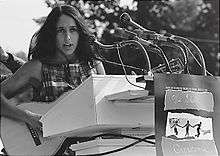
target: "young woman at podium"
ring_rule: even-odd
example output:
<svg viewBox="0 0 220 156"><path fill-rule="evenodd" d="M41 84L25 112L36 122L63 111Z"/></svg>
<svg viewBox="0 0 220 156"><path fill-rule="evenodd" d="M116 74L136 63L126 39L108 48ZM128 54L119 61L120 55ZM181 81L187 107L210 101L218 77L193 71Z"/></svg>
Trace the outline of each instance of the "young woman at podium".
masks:
<svg viewBox="0 0 220 156"><path fill-rule="evenodd" d="M35 42L34 46L30 52L29 59L15 74L1 83L1 106L2 104L1 116L9 117L21 120L36 128L40 128L39 116L36 114L20 110L16 108L17 103L10 103L9 99L29 88L33 86L33 101L42 102L53 102L62 94L67 91L74 89L79 85L93 73L98 74L105 74L104 68L101 62L96 60L94 50L89 43L89 39L92 35L87 26L83 18L77 9L72 6L66 5L61 5L52 9L52 10L47 17L45 22L35 36Z"/></svg>

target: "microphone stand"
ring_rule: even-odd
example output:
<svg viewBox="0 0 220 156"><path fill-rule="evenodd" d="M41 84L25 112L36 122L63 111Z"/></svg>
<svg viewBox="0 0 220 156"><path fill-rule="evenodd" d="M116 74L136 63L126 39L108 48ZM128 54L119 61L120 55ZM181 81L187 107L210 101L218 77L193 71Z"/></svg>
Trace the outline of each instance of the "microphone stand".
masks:
<svg viewBox="0 0 220 156"><path fill-rule="evenodd" d="M136 44L137 45L143 50L145 58L145 60L147 60L149 69L147 75L148 76L152 78L153 74L151 68L150 60L145 48L144 47L141 43L135 40L127 40L129 41L124 41L124 43L132 44ZM149 95L153 95L154 93L153 81L150 81L144 80L145 82L145 87L144 89L149 91ZM142 79L143 76L142 76L138 78L136 78L136 82L138 82L138 79ZM138 38L139 37L135 38L138 39Z"/></svg>
<svg viewBox="0 0 220 156"><path fill-rule="evenodd" d="M145 74L144 76L144 80L146 84L144 89L147 90L149 90L149 95L153 95L154 90L153 89L152 77L153 75L152 71L151 66L150 60L148 54L146 50L142 44L135 40L132 40L122 41L118 43L110 45L105 45L96 40L93 42L95 43L100 47L104 49L115 49L119 50L118 49L128 45L134 44L132 45L138 45L142 50L144 54L145 59L147 63L147 65L146 65L148 69L145 71L148 71L147 76L149 77L150 81L145 80ZM136 82L139 82L138 78L139 79L143 79L143 75L142 77L136 78ZM167 63L168 61L166 62L167 68L171 71L169 67L169 63ZM161 54L164 53L160 51ZM128 82L130 83L129 80ZM167 60L166 58L165 60Z"/></svg>
<svg viewBox="0 0 220 156"><path fill-rule="evenodd" d="M159 44L161 46L165 46L169 47L176 48L180 49L183 55L184 61L184 68L185 66L184 70L184 73L187 74L189 73L188 68L188 60L186 47L184 43L180 42L179 41L174 43L165 41L159 41L161 42L157 42L154 44Z"/></svg>
<svg viewBox="0 0 220 156"><path fill-rule="evenodd" d="M152 74L151 69L151 65L149 57L143 45L137 41L136 40L132 40L122 41L115 44L109 45L105 45L96 40L94 42L100 47L104 49L116 49L121 48L125 46L133 44L134 45L138 45L142 50L144 54L145 59L147 63L146 64L147 67L146 68L147 70L145 71L148 71L148 75L152 75L151 72Z"/></svg>
<svg viewBox="0 0 220 156"><path fill-rule="evenodd" d="M139 42L139 43L144 45L149 44L147 47L147 49L148 49L153 52L154 52L160 56L164 62L165 64L167 73L172 73L168 60L165 54L161 48L155 44L152 43L141 38L137 36L136 36L133 38Z"/></svg>
<svg viewBox="0 0 220 156"><path fill-rule="evenodd" d="M161 48L156 45L165 46L166 46L174 48L179 48L181 51L183 55L184 59L184 73L188 73L187 60L188 62L186 46L180 40L176 40L172 37L167 37L159 34L155 32L150 32L144 33L144 31L139 29L136 29L135 32L136 32L138 37L146 39L148 41L149 41L153 42L157 49L159 49L159 50L164 61L166 64L166 59L167 59L164 53ZM167 71L169 71L169 67L167 65Z"/></svg>
<svg viewBox="0 0 220 156"><path fill-rule="evenodd" d="M190 46L192 46L194 49L199 55L200 59L202 63L202 65L201 65L203 69L202 75L203 74L205 77L207 75L206 70L206 66L204 58L202 53L198 47L199 46L197 46L190 40L186 38L179 36L173 35L173 38L176 40L182 41L183 43L188 45L187 48L189 48L189 49L188 49L191 54L193 55L191 51L189 47Z"/></svg>
<svg viewBox="0 0 220 156"><path fill-rule="evenodd" d="M153 76L152 70L150 74L149 72L146 78L146 75L136 78L136 82L140 82L144 81L146 85L145 86L145 90L148 90L149 91L149 95L154 95L154 85L152 76ZM162 59L165 63L167 73L172 73L168 60L165 54L162 49L158 46L154 44L149 44L151 45L147 46L149 50L157 53L155 54L158 54ZM141 44L143 40L144 39L142 39L137 36L133 39L136 39L140 45L142 45L144 51L146 51L142 44Z"/></svg>

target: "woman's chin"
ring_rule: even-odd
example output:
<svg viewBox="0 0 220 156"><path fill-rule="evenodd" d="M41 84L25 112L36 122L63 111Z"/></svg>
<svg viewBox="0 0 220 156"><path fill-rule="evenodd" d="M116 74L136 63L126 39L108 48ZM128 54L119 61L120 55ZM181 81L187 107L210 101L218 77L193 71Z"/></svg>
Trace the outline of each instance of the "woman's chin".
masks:
<svg viewBox="0 0 220 156"><path fill-rule="evenodd" d="M74 50L72 49L68 49L70 50L63 50L63 53L67 56L69 56L73 54L74 52Z"/></svg>

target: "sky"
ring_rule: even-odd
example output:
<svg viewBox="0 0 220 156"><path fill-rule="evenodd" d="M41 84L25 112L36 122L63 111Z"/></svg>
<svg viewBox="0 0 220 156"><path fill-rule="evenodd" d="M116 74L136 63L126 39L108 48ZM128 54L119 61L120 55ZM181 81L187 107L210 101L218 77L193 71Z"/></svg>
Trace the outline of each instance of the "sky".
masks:
<svg viewBox="0 0 220 156"><path fill-rule="evenodd" d="M43 0L0 0L0 44L4 50L7 50L11 52L11 53L15 53L19 51L23 51L27 53L31 36L39 29L39 25L32 20L34 18L38 18L43 16L47 16L51 10L51 9L47 7Z"/></svg>

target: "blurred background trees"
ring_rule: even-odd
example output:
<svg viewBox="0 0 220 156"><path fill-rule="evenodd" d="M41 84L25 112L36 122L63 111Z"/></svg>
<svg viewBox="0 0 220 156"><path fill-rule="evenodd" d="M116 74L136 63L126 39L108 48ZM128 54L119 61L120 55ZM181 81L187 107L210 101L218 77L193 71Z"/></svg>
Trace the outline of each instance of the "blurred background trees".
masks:
<svg viewBox="0 0 220 156"><path fill-rule="evenodd" d="M120 22L120 15L126 11L134 21L147 29L155 31L159 33L169 33L187 38L194 42L200 49L205 59L208 71L214 75L220 75L219 68L220 68L219 37L219 0L149 0L145 1L129 0L108 0L98 1L76 0L45 0L46 7L54 7L57 2L70 4L77 7L85 17L91 30L103 44L111 44L122 40L114 31L115 27L124 27ZM135 47L126 47L121 50L121 53L124 63L130 65L142 68L145 68L145 60L143 60L143 54ZM123 74L123 71L120 66L104 63L105 68L108 74ZM196 63L194 58L189 54L190 68L191 74L201 74L201 67ZM102 52L102 54L108 61L119 62L116 50L110 50ZM169 48L164 48L164 50L169 59L180 57L180 52ZM155 54L149 52L151 62L153 67L155 67L162 63L161 59ZM45 17L41 17L33 20L39 24L44 23ZM134 29L131 27L126 27L130 30ZM135 72L141 74L137 69ZM129 75L131 70L127 70ZM198 58L196 53L193 54Z"/></svg>

